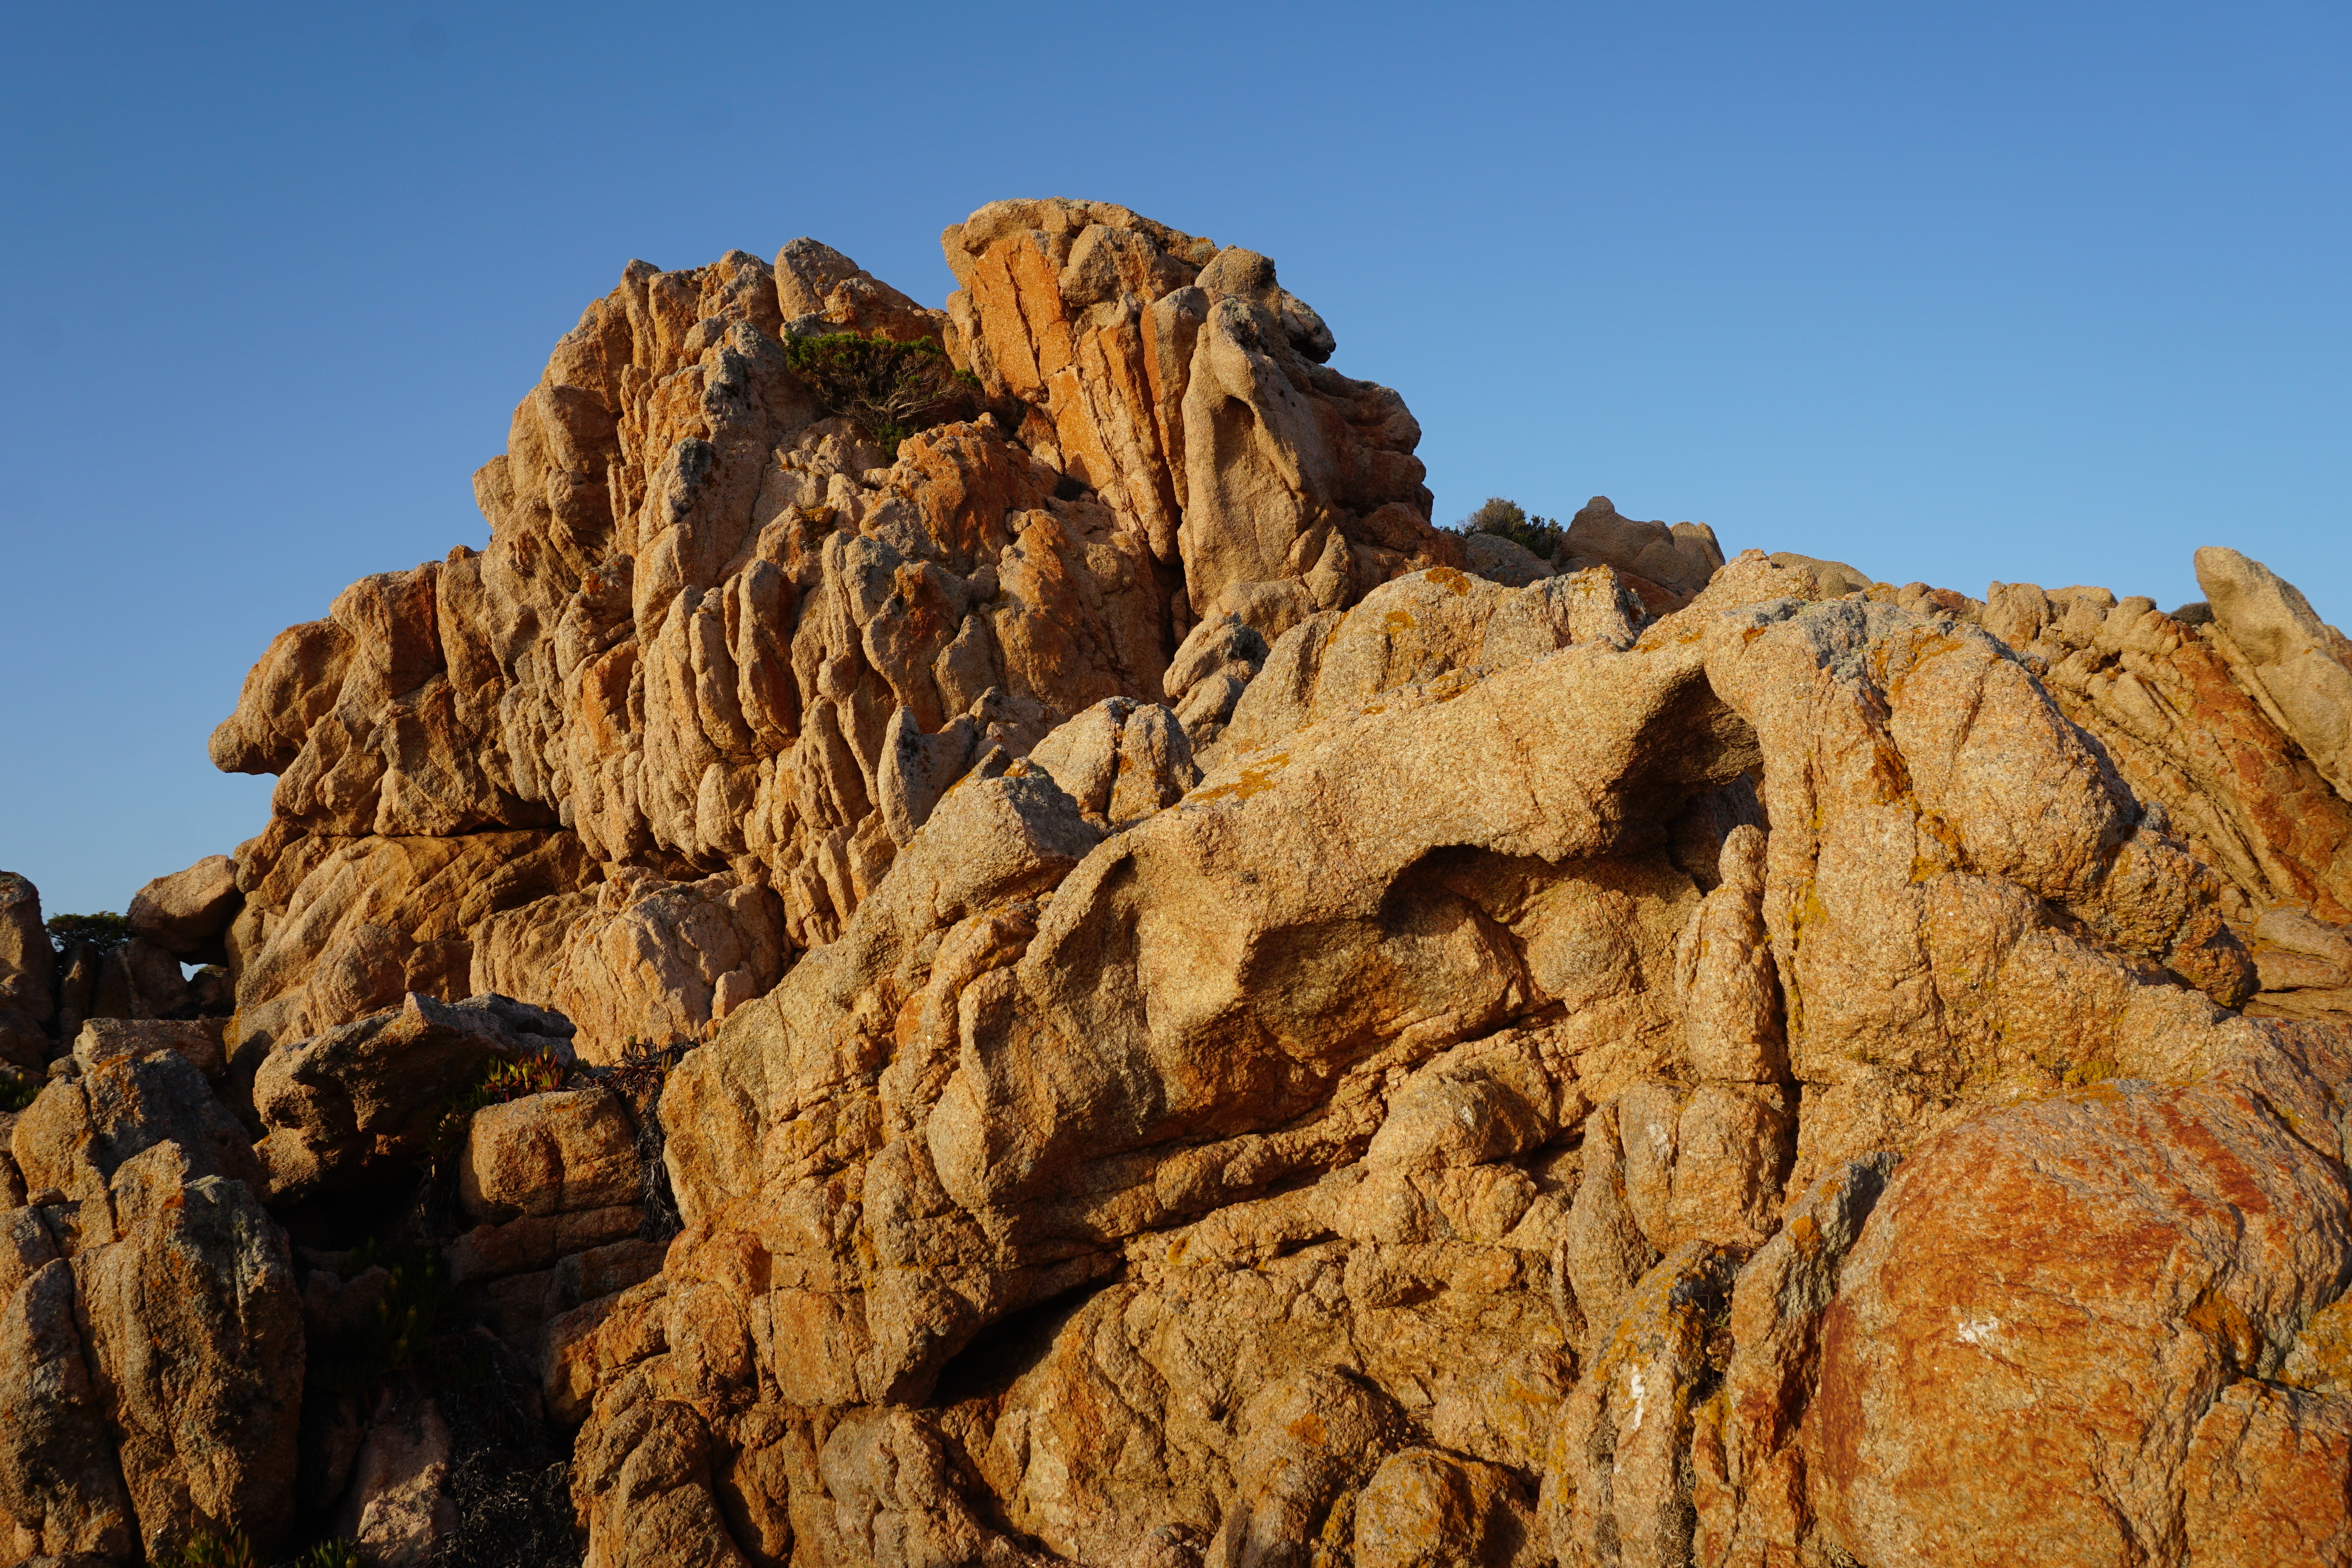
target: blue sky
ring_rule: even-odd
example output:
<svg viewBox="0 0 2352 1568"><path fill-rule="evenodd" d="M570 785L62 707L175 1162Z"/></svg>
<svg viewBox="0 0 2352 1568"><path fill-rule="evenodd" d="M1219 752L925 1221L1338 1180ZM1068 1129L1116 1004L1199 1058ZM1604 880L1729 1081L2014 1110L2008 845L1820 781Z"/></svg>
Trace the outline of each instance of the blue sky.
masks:
<svg viewBox="0 0 2352 1568"><path fill-rule="evenodd" d="M270 637L360 576L486 542L468 487L555 340L633 256L679 267L813 234L929 303L950 288L936 233L988 199L1047 193L1103 199L1267 255L1338 333L1337 367L1399 388L1419 417L1441 521L1496 493L1563 517L1598 492L1632 516L1711 521L1729 548L1793 549L1979 594L1993 578L2193 599L2192 548L2229 542L2294 579L2331 621L2352 621L2347 69L2352 10L2340 4L1926 5L1878 5L963 6L8 5L0 73L0 865L34 877L49 909L122 908L137 884L258 831L270 781L215 774L204 741Z"/></svg>

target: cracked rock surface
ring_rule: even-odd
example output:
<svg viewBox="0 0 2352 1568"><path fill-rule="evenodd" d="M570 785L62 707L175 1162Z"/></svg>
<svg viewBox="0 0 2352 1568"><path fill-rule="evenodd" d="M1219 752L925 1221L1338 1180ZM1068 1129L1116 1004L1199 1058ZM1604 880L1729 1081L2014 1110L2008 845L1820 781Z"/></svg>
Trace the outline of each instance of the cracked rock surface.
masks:
<svg viewBox="0 0 2352 1568"><path fill-rule="evenodd" d="M122 954L52 953L30 884L0 875L0 1060L37 1094L0 1119L0 1560L121 1563L212 1530L278 1552L340 1531L378 1562L441 1562L483 1531L486 1453L539 1525L528 1561L814 1568L1681 1568L2340 1564L2352 1560L2352 645L2261 562L2200 550L2201 606L1996 582L1981 599L1623 516L1595 497L1548 560L1508 539L1435 529L1403 400L1332 368L1338 338L1263 257L1096 202L992 203L941 236L958 290L932 311L812 239L676 273L634 262L560 345L477 485L490 546L363 580L268 646L211 745L220 767L278 777L263 833L142 890ZM838 330L941 346L966 404L889 447L825 406L784 345ZM223 960L230 1018L133 975ZM432 1354L372 1326L412 1311Z"/></svg>

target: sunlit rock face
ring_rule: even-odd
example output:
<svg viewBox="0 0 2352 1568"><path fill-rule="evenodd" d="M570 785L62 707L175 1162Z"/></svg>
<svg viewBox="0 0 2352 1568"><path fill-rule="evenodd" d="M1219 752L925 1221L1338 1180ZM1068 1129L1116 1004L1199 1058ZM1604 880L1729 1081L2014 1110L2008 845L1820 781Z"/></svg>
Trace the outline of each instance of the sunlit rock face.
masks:
<svg viewBox="0 0 2352 1568"><path fill-rule="evenodd" d="M520 1391L505 1462L589 1564L1342 1566L2338 1563L2352 1548L2352 646L2260 562L2200 550L2207 602L2171 613L2095 589L1994 583L1983 600L1624 516L1595 497L1545 557L1506 537L1433 529L1403 401L1332 369L1335 335L1263 257L1095 202L992 203L941 236L958 290L931 311L811 239L674 274L635 263L562 342L478 486L490 546L362 582L270 645L212 743L220 766L279 777L267 831L143 892L132 926L163 959L226 957L232 1019L120 980L105 1019L95 968L52 956L29 883L0 883L0 1023L27 1108L0 1118L0 1564L240 1531L268 1552L340 1533L378 1562L425 1562L481 1527L479 1387L412 1359L353 1383L352 1335L416 1293L360 1237L424 1248L456 1289L431 1329ZM887 450L793 362L798 340L841 331L937 346L960 372L952 407Z"/></svg>

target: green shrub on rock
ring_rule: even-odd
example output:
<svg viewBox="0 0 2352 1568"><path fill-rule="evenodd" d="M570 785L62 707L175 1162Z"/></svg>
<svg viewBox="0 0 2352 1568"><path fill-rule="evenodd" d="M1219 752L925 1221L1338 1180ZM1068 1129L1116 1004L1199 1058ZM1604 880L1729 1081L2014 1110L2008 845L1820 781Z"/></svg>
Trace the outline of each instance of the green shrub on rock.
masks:
<svg viewBox="0 0 2352 1568"><path fill-rule="evenodd" d="M1528 514L1516 501L1493 496L1454 527L1457 533L1485 533L1511 539L1544 560L1558 561L1565 552L1566 528L1556 519Z"/></svg>
<svg viewBox="0 0 2352 1568"><path fill-rule="evenodd" d="M936 340L900 342L877 336L845 332L789 339L783 343L787 363L827 413L855 422L894 459L900 441L920 429L971 413L979 383L971 373L957 371Z"/></svg>
<svg viewBox="0 0 2352 1568"><path fill-rule="evenodd" d="M111 911L89 914L59 914L49 917L44 925L55 948L61 953L77 941L90 942L101 956L127 945L131 936L126 916Z"/></svg>

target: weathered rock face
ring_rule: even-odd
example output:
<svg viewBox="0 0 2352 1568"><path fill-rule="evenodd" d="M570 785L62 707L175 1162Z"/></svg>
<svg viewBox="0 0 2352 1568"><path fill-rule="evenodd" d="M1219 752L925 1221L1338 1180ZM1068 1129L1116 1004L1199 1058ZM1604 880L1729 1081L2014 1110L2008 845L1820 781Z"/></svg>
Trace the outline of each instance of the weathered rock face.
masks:
<svg viewBox="0 0 2352 1568"><path fill-rule="evenodd" d="M53 987L54 951L41 918L38 893L29 881L13 873L0 873L0 1005L26 1013L36 1024L47 1021L53 1011L55 1000Z"/></svg>
<svg viewBox="0 0 2352 1568"><path fill-rule="evenodd" d="M1058 724L1108 697L1153 704L1182 631L1226 598L1254 616L1343 607L1389 577L1459 553L1429 522L1412 421L1394 393L1326 369L1332 336L1259 256L1187 237L1116 208L1054 201L992 205L945 237L964 287L945 313L923 309L815 241L794 240L772 266L742 253L678 274L635 263L562 342L476 489L493 534L488 549L366 579L271 645L212 745L221 768L279 774L272 828L236 859L244 907L226 940L239 982L231 1050L240 1061L421 992L447 999L487 987L547 1001L578 1019L592 1055L637 1038L693 1040L778 978L791 951L834 940L943 789L997 748L1017 758ZM780 336L844 329L939 340L975 372L997 413L919 433L887 458L786 369ZM192 871L149 891L159 932L170 901L204 904Z"/></svg>
<svg viewBox="0 0 2352 1568"><path fill-rule="evenodd" d="M411 1197L434 1264L535 1391L591 1563L1286 1568L2340 1563L2352 1538L2352 801L2343 773L2352 648L2258 562L2202 551L2205 609L1996 583L1983 601L1790 553L1724 559L1710 529L1580 510L1559 561L1433 532L1402 403L1326 369L1333 337L1265 260L1095 203L996 203L943 236L960 291L929 312L813 240L676 275L635 265L566 340L479 484L491 547L362 582L271 648L214 744L221 764L281 775L267 833L142 893L139 941L167 962L218 941L238 977L235 1021L93 1023L0 1134L0 1563L79 1550L126 1563L161 1531L338 1529L403 1562L457 1530L458 1406L407 1373L359 1396L302 1383L303 1333L341 1344L396 1288L369 1252L305 1252L299 1299L268 1201L300 1231ZM882 452L817 406L780 339L838 329L943 341L990 407ZM48 1056L109 980L52 981L35 906L0 977ZM536 1052L603 1065L435 1133L487 1064Z"/></svg>
<svg viewBox="0 0 2352 1568"><path fill-rule="evenodd" d="M1429 528L1430 498L1412 453L1420 430L1396 393L1327 369L1336 340L1319 316L1280 286L1269 258L1178 232L1111 204L1055 200L992 203L942 235L942 248L961 287L947 306L955 350L988 389L1029 406L1022 437L1140 527L1156 561L1183 567L1180 622L1283 594L1308 610L1339 609L1404 569L1460 562L1458 543ZM1251 621L1269 638L1285 629Z"/></svg>
<svg viewBox="0 0 2352 1568"><path fill-rule="evenodd" d="M174 955L194 960L224 956L220 942L242 904L234 862L226 855L212 855L177 873L152 880L133 896L128 915L131 933Z"/></svg>
<svg viewBox="0 0 2352 1568"><path fill-rule="evenodd" d="M1713 574L1726 560L1713 530L1704 523L1679 522L1670 527L1660 521L1641 522L1621 517L1607 497L1594 497L1572 518L1566 533L1564 570L1607 564L1623 574L1647 607L1661 612L1676 609L1706 587Z"/></svg>
<svg viewBox="0 0 2352 1568"><path fill-rule="evenodd" d="M2191 624L2158 612L2147 599L2117 600L2105 590L2075 588L2048 593L2030 584L1994 584L1982 614L1984 627L2021 653L2069 718L2096 737L2139 799L2160 809L2196 855L2225 878L2225 900L2234 920L2245 925L2279 903L2303 905L2332 925L2352 920L2352 806L2275 719L2242 656L2234 666L2217 622Z"/></svg>
<svg viewBox="0 0 2352 1568"><path fill-rule="evenodd" d="M546 1006L573 1020L579 1050L592 1061L615 1062L631 1041L664 1045L700 1040L711 1024L770 988L783 971L790 948L779 900L762 885L721 873L681 884L634 868L622 868L593 890L555 895L496 915L476 927L470 990L514 996Z"/></svg>
<svg viewBox="0 0 2352 1568"><path fill-rule="evenodd" d="M304 1354L302 1320L285 1237L256 1201L252 1151L184 1057L166 1050L51 1085L14 1128L15 1156L34 1179L33 1203L0 1214L0 1509L7 1517L0 1559L92 1552L108 1561L137 1561L142 1542L183 1542L200 1531L241 1532L268 1551L283 1538L292 1518L293 1450Z"/></svg>
<svg viewBox="0 0 2352 1568"><path fill-rule="evenodd" d="M566 832L483 832L446 839L425 837L341 839L288 833L281 822L240 852L241 876L249 879L246 905L229 933L230 956L237 967L238 1011L228 1030L232 1059L247 1082L270 1050L401 1003L409 993L450 999L469 996L475 933L495 914L533 903L593 874L575 835Z"/></svg>
<svg viewBox="0 0 2352 1568"><path fill-rule="evenodd" d="M2352 641L2321 621L2300 591L2259 563L2226 548L2206 547L2196 553L2197 574L2211 609L2215 644L2248 690L2340 793L2352 794Z"/></svg>
<svg viewBox="0 0 2352 1568"><path fill-rule="evenodd" d="M56 1011L55 954L41 916L38 892L27 879L12 873L0 873L0 1068L38 1072L50 1054L47 1029Z"/></svg>
<svg viewBox="0 0 2352 1568"><path fill-rule="evenodd" d="M402 1007L341 1025L275 1051L262 1062L254 1085L254 1103L265 1132L254 1150L268 1173L268 1188L274 1201L298 1200L321 1191L348 1190L375 1176L414 1162L421 1155L453 1100L477 1082L488 1064L533 1052L565 1053L569 1023L509 999L490 995L449 1007L413 992Z"/></svg>
<svg viewBox="0 0 2352 1568"><path fill-rule="evenodd" d="M1834 1534L1861 1561L1903 1565L2026 1558L2105 1564L2177 1558L2187 1536L2190 1562L2243 1560L2200 1545L2251 1545L2239 1529L2214 1530L2219 1513L2317 1527L2273 1538L2273 1561L2320 1562L2346 1538L2342 1470L2312 1490L2352 1416L2352 1402L2335 1396L2267 1406L2261 1379L2276 1379L2302 1326L2352 1278L2352 1192L2340 1160L2352 1064L2341 1030L2275 1030L2263 1055L2193 1086L2118 1083L1993 1114L1929 1142L1906 1161L1846 1269L1822 1330L1822 1375L1806 1434L1813 1502ZM2302 1463L2278 1461L2301 1433L2319 1450Z"/></svg>
<svg viewBox="0 0 2352 1568"><path fill-rule="evenodd" d="M1995 1561L2028 1550L2040 1494L2084 1500L2066 1561L2129 1563L2184 1539L2224 1541L2220 1511L2241 1501L2321 1542L2346 1511L2258 1469L2317 1474L2336 1449L2334 1394L2251 1403L2238 1379L2273 1376L2352 1273L2341 1155L2352 1047L2333 1027L2270 1025L2236 1013L2258 981L2225 882L1964 599L1918 589L1824 597L1826 567L1748 555L1659 622L1606 570L1507 588L1435 570L1297 622L1265 648L1189 793L1114 833L1037 771L950 789L847 930L690 1056L664 1097L670 1171L688 1223L662 1272L573 1351L574 1399L593 1391L574 1485L599 1564L683 1549L778 1558L786 1519L850 1520L849 1560L894 1561L910 1511L971 1557L1044 1550L1066 1561L1288 1562L1311 1541L1412 1561L1622 1563ZM1926 1351L1999 1292L2012 1292L2048 1370L2105 1389L2042 1425L2079 1468L2128 1440L2150 1455L2112 1481L2009 1439L2023 1416ZM658 1495L677 1533L659 1548L630 1531L631 1500ZM872 1443L893 1454L894 1493L856 1482ZM2148 1356L2104 1355L2110 1318L2148 1337ZM2063 1179L2105 1182L2131 1198L2068 1197ZM2204 1363L2167 1349L2187 1333L2219 1346Z"/></svg>

